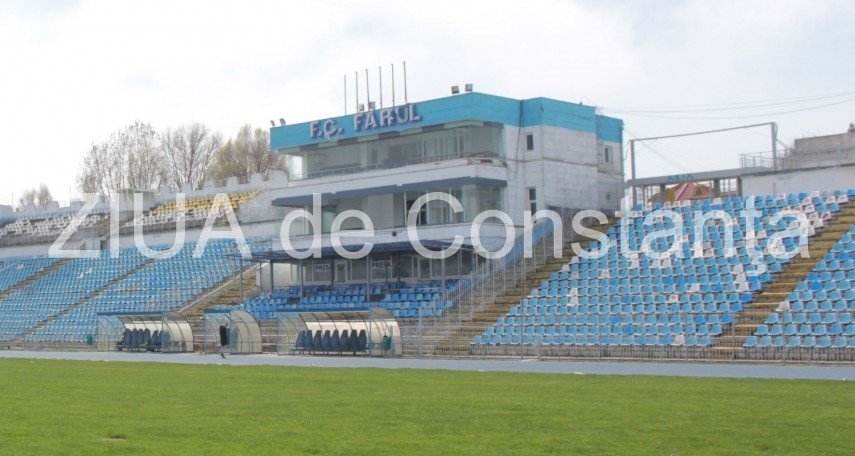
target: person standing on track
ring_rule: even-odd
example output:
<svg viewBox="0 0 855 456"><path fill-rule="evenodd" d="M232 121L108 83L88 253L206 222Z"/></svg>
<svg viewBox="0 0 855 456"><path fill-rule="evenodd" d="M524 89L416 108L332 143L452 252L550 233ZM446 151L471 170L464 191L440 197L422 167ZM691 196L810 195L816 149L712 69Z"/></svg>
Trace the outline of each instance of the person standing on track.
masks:
<svg viewBox="0 0 855 456"><path fill-rule="evenodd" d="M228 322L226 322L219 327L220 345L220 354L222 358L225 358L225 353L227 352L229 344L229 326Z"/></svg>

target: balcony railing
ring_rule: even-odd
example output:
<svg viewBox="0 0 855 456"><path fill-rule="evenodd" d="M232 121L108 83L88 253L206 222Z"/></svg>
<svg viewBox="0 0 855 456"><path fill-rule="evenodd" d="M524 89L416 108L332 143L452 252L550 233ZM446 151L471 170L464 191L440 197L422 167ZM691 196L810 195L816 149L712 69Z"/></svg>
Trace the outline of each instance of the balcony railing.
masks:
<svg viewBox="0 0 855 456"><path fill-rule="evenodd" d="M456 153L440 155L432 155L428 156L385 160L382 162L374 164L363 165L356 163L332 166L326 166L319 169L307 172L305 176L295 175L290 176L292 181L298 180L320 178L330 176L355 174L372 171L399 168L407 166L466 158L471 159L482 159L499 158L498 154L491 152L467 153L466 154Z"/></svg>

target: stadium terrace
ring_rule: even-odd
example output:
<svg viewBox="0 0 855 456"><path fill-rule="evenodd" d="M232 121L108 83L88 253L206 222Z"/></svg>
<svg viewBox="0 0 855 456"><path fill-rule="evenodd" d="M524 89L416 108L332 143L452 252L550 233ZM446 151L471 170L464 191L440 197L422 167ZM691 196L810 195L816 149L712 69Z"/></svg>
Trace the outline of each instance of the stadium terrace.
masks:
<svg viewBox="0 0 855 456"><path fill-rule="evenodd" d="M0 206L0 342L9 347L215 353L219 325L230 322L230 354L274 352L279 355L521 357L817 362L855 362L855 207L850 187L855 163L855 131L799 141L785 157L744 159L742 167L624 180L623 120L601 115L595 107L542 97L519 100L474 91L447 97L373 109L270 128L270 148L286 158L288 171L204 183L201 188L118 191L109 201L92 200L19 211Z"/></svg>

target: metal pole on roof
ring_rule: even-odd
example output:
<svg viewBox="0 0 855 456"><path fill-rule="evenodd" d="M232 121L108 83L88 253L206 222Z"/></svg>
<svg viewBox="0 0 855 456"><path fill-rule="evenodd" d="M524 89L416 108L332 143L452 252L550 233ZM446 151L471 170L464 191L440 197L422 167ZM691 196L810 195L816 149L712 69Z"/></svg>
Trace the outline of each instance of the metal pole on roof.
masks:
<svg viewBox="0 0 855 456"><path fill-rule="evenodd" d="M777 146L777 130L778 130L776 122L771 122L770 125L771 130L772 152L772 158L773 170L778 171Z"/></svg>
<svg viewBox="0 0 855 456"><path fill-rule="evenodd" d="M366 84L366 108L370 110L370 104L371 102L370 98L370 94L369 73L367 67L365 70Z"/></svg>
<svg viewBox="0 0 855 456"><path fill-rule="evenodd" d="M634 210L634 208L638 203L637 198L635 181L636 177L636 170L635 147L635 140L630 140L630 147L631 169L631 178L634 184L630 187L632 194L632 202L633 208L630 210Z"/></svg>
<svg viewBox="0 0 855 456"><path fill-rule="evenodd" d="M269 262L270 288L271 295L275 287L274 286L274 281L273 264L274 264L272 260L270 260Z"/></svg>
<svg viewBox="0 0 855 456"><path fill-rule="evenodd" d="M404 88L404 104L407 104L408 100L407 93L407 80L406 63L407 62L403 61L403 68Z"/></svg>

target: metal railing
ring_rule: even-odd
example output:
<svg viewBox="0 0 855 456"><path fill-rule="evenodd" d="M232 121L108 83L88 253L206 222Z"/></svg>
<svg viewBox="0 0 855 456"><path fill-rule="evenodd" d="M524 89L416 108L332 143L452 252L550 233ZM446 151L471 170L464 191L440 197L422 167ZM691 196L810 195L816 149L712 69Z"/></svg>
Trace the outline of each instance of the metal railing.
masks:
<svg viewBox="0 0 855 456"><path fill-rule="evenodd" d="M413 165L460 159L477 159L500 158L498 154L490 151L475 153L455 153L396 159L390 159L380 163L364 165L358 164L351 164L335 166L327 166L314 171L308 172L305 176L301 176L295 173L291 176L291 180L296 181L307 179L312 179L330 176L355 174L378 170L394 169Z"/></svg>
<svg viewBox="0 0 855 456"><path fill-rule="evenodd" d="M855 151L842 149L812 152L798 151L792 149L788 149L777 156L777 170L791 170L829 166L836 166L855 163ZM740 154L740 168L752 168L757 167L762 168L775 169L775 165L772 152L758 152L758 153Z"/></svg>

